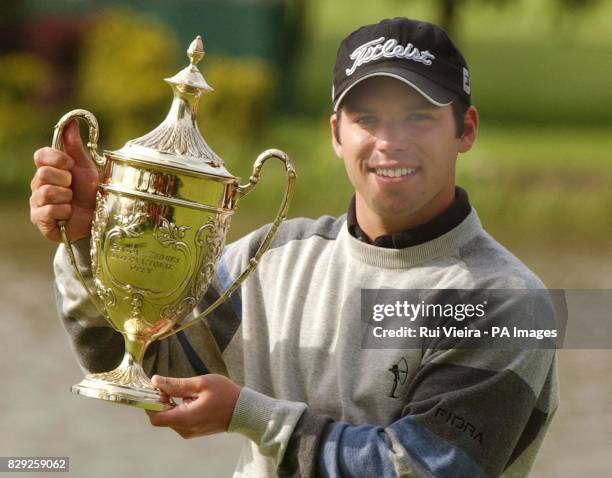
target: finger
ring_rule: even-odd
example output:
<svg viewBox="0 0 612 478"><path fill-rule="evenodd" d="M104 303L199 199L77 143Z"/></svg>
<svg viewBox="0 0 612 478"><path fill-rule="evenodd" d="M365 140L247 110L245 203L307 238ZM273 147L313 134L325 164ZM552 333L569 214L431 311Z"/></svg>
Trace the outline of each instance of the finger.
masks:
<svg viewBox="0 0 612 478"><path fill-rule="evenodd" d="M199 436L196 432L189 428L173 427L172 429L183 438L186 439L194 438L198 436Z"/></svg>
<svg viewBox="0 0 612 478"><path fill-rule="evenodd" d="M51 204L71 204L73 195L72 189L48 184L42 185L34 191L31 197L31 205L35 207L39 207Z"/></svg>
<svg viewBox="0 0 612 478"><path fill-rule="evenodd" d="M160 413L164 412L171 409L175 407L177 405L175 405L164 403L164 408L161 410L156 410L144 409L144 410L149 417L151 420L151 418L156 416Z"/></svg>
<svg viewBox="0 0 612 478"><path fill-rule="evenodd" d="M193 416L192 407L184 403L182 403L176 406L168 408L162 411L156 412L148 413L150 422L153 426L160 427L170 427L176 430L182 429L186 430L193 426Z"/></svg>
<svg viewBox="0 0 612 478"><path fill-rule="evenodd" d="M158 419L160 413L166 413L164 412L158 412L149 410L145 410L149 418L151 425L157 427L169 427L182 437L186 439L192 437L193 433L189 427L185 427L167 424L162 424L163 422Z"/></svg>
<svg viewBox="0 0 612 478"><path fill-rule="evenodd" d="M167 394L161 390L160 395L160 401L166 405L173 407L177 404L175 400Z"/></svg>
<svg viewBox="0 0 612 478"><path fill-rule="evenodd" d="M64 129L62 137L65 151L69 156L73 158L77 167L85 167L89 169L96 169L92 161L89 157L84 148L80 134L79 122L74 118Z"/></svg>
<svg viewBox="0 0 612 478"><path fill-rule="evenodd" d="M182 429L178 428L174 428L174 431L178 434L184 439L187 439L195 437L195 433L193 431L189 430Z"/></svg>
<svg viewBox="0 0 612 478"><path fill-rule="evenodd" d="M37 168L44 166L50 166L58 169L71 170L74 164L74 160L64 152L50 147L44 147L36 150L33 156L34 162Z"/></svg>
<svg viewBox="0 0 612 478"><path fill-rule="evenodd" d="M31 212L32 223L37 224L41 223L46 224L50 224L55 223L59 220L67 220L71 218L72 214L72 206L69 204L52 204L33 208Z"/></svg>
<svg viewBox="0 0 612 478"><path fill-rule="evenodd" d="M41 166L36 172L31 183L31 188L33 192L43 185L48 184L63 187L70 187L72 180L72 174L68 171L49 166Z"/></svg>
<svg viewBox="0 0 612 478"><path fill-rule="evenodd" d="M163 392L170 396L181 397L190 397L198 394L203 388L203 382L202 377L180 378L166 377L155 375L152 378L152 384Z"/></svg>
<svg viewBox="0 0 612 478"><path fill-rule="evenodd" d="M55 241L60 241L60 235L57 223L58 220L69 220L72 214L72 209L70 204L62 204L60 205L47 205L47 206L31 208L30 218L32 223L38 228L42 235L48 239Z"/></svg>

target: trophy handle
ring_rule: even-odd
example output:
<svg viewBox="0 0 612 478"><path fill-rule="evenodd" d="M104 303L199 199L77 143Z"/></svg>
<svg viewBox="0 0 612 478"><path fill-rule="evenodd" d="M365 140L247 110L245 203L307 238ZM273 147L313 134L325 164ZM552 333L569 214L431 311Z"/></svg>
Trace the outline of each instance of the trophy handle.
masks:
<svg viewBox="0 0 612 478"><path fill-rule="evenodd" d="M63 150L63 141L62 137L65 126L70 123L73 119L78 118L85 120L89 127L89 139L87 147L100 175L105 163L105 158L97 153L97 142L99 135L99 128L97 118L90 112L83 109L75 109L63 115L55 126L52 142L53 149ZM59 228L62 241L66 248L72 265L78 279L86 291L89 297L98 311L111 325L115 330L119 331L108 318L107 314L96 295L89 289L78 267L71 243L67 235L66 228L66 220L59 220L57 224Z"/></svg>
<svg viewBox="0 0 612 478"><path fill-rule="evenodd" d="M293 163L287 154L280 150L276 149L268 149L260 154L257 158L254 164L252 173L249 179L249 183L245 185L240 185L237 189L234 196L235 201L243 197L253 190L258 183L260 178L262 168L265 162L272 158L276 158L282 161L285 167L287 178L286 188L278 211L276 217L263 241L245 269L219 298L201 313L186 324L159 337L159 339L166 338L185 329L198 322L207 316L223 303L241 284L256 267L261 257L269 247L281 224L286 218L289 207L294 191L297 175Z"/></svg>
<svg viewBox="0 0 612 478"><path fill-rule="evenodd" d="M97 151L97 143L99 135L99 128L97 118L90 112L83 109L75 109L63 115L55 126L52 143L52 147L59 150L63 150L63 141L62 137L63 131L66 125L76 118L82 119L86 121L89 127L89 140L87 144L87 147L100 175L105 164L105 160L103 156L99 155Z"/></svg>

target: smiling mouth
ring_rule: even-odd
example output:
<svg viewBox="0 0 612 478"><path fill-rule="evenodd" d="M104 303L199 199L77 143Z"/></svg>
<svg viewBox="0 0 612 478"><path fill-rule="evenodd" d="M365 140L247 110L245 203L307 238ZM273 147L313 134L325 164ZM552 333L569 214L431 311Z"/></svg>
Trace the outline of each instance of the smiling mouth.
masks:
<svg viewBox="0 0 612 478"><path fill-rule="evenodd" d="M394 168L392 169L387 168L383 169L375 169L377 176L386 177L400 177L412 175L416 173L420 168Z"/></svg>

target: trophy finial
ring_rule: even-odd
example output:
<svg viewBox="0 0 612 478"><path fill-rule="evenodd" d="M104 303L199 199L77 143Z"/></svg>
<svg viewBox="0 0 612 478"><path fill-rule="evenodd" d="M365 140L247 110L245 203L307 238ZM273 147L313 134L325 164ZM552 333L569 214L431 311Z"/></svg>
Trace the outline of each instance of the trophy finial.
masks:
<svg viewBox="0 0 612 478"><path fill-rule="evenodd" d="M186 54L191 63L173 76L164 80L173 88L173 100L165 120L153 130L145 135L127 142L120 152L126 156L139 154L157 158L162 157L165 164L169 161L198 170L204 167L218 174L223 163L220 157L207 145L198 128L196 119L198 103L202 93L213 90L207 83L197 65L205 55L202 39L199 34L191 43Z"/></svg>
<svg viewBox="0 0 612 478"><path fill-rule="evenodd" d="M197 66L197 64L201 61L205 54L202 39L199 34L191 43L187 51L187 56L190 61L190 64L172 77L165 80L168 83L184 89L185 87L198 90L198 96L200 91L212 91L213 89L208 85Z"/></svg>
<svg viewBox="0 0 612 478"><path fill-rule="evenodd" d="M204 57L205 53L201 36L197 34L197 36L191 43L187 51L187 55L192 65L197 65L201 60Z"/></svg>

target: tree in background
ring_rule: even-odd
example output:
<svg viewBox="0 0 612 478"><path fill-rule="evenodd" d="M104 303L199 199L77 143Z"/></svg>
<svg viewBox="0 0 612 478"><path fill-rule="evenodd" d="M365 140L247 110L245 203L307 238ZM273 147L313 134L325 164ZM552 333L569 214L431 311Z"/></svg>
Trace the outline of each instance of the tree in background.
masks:
<svg viewBox="0 0 612 478"><path fill-rule="evenodd" d="M436 0L438 11L438 24L447 31L452 38L457 34L456 28L458 12L461 6L467 3L468 0ZM574 11L585 10L598 4L601 0L553 0L557 7L557 11ZM512 3L515 0L474 0L480 3L499 6L500 8Z"/></svg>
<svg viewBox="0 0 612 478"><path fill-rule="evenodd" d="M296 99L298 84L296 83L297 67L303 55L305 43L307 40L307 25L310 20L309 13L309 0L284 0L282 4L283 6L283 21L280 38L281 44L281 52L279 62L283 67L284 80L279 83L280 90L277 96L277 106L279 110L290 111L294 110L297 104Z"/></svg>

